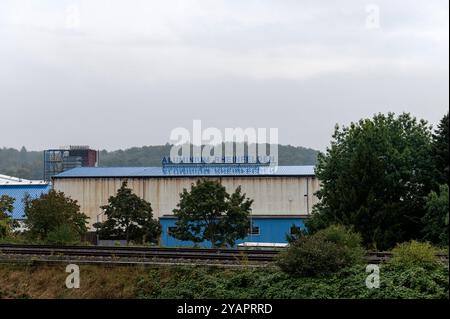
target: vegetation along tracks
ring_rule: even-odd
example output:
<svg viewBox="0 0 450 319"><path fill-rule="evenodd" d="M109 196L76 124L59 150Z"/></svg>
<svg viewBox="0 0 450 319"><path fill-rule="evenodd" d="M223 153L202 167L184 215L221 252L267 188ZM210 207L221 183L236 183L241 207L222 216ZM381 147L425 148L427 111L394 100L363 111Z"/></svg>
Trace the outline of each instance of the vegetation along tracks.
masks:
<svg viewBox="0 0 450 319"><path fill-rule="evenodd" d="M145 247L89 246L65 246L43 245L0 244L0 260L3 262L13 262L18 260L27 261L64 262L68 260L89 263L132 264L152 263L175 264L223 264L227 265L246 264L251 264L255 265L273 262L280 250L242 249L204 248L177 248L155 247ZM369 252L366 260L370 263L380 263L388 260L391 256L391 252ZM442 255L438 256L443 260L448 262L448 256Z"/></svg>

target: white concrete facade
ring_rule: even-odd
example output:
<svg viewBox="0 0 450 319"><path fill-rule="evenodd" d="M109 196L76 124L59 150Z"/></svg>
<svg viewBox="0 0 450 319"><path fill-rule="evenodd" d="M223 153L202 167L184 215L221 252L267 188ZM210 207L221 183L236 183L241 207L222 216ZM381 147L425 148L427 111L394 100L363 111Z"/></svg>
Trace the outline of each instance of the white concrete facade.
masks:
<svg viewBox="0 0 450 319"><path fill-rule="evenodd" d="M63 192L68 196L78 201L82 212L90 217L90 225L103 219L103 214L100 206L107 205L109 196L114 196L124 180L128 180L128 185L137 195L151 203L155 217L171 214L179 201L179 195L185 188L190 189L191 184L196 182L200 177L137 177L129 178L107 177L75 177L71 178L54 178L54 189ZM313 176L228 176L224 177L208 177L207 179L219 180L226 188L230 194L240 185L246 196L254 200L252 210L252 215L309 215L318 200L314 194L319 188L319 181Z"/></svg>

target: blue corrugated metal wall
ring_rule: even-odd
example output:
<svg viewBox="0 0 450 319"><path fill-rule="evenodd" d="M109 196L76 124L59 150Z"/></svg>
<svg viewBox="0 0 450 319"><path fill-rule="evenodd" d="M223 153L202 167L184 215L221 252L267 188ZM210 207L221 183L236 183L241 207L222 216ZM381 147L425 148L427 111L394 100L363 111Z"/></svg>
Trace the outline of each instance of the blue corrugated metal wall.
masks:
<svg viewBox="0 0 450 319"><path fill-rule="evenodd" d="M0 196L5 195L15 198L14 209L12 215L14 219L24 219L24 205L23 201L25 194L29 194L33 198L38 198L41 194L46 193L50 190L51 186L44 184L42 185L0 185Z"/></svg>
<svg viewBox="0 0 450 319"><path fill-rule="evenodd" d="M290 233L291 226L294 225L303 229L305 228L304 219L299 217L285 218L270 217L268 218L253 218L253 227L259 227L259 235L249 235L245 238L236 242L236 244L247 242L278 243L287 243L286 235ZM189 241L181 241L174 238L168 234L168 229L175 226L176 219L172 217L161 217L160 222L162 226L161 244L162 246L173 247L194 246L194 243ZM211 247L211 242L203 242L197 246L206 247Z"/></svg>

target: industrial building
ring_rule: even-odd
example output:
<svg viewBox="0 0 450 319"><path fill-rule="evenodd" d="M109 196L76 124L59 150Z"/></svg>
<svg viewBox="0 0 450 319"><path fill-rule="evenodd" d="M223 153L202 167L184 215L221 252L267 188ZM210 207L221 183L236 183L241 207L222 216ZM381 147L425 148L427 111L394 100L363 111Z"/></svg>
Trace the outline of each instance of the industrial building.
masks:
<svg viewBox="0 0 450 319"><path fill-rule="evenodd" d="M64 192L68 196L78 201L81 211L90 217L90 226L96 222L104 220L103 212L100 206L107 205L109 196L114 196L124 180L130 188L140 197L151 203L153 210L154 217L159 219L162 225L161 246L186 246L194 243L180 241L170 236L170 228L174 226L176 220L172 213L179 201L179 194L185 189L190 189L191 184L202 178L218 180L225 186L228 192L233 192L239 185L248 198L254 199L251 216L252 226L248 237L238 242L264 242L281 243L286 242L286 235L290 233L292 225L304 228L304 219L310 215L313 206L318 200L314 194L319 188L319 182L315 177L313 166L278 166L276 170L272 171L267 167L248 167L228 165L222 166L180 167L176 169L163 167L122 167L118 168L82 167L60 173L53 178L53 185L55 190ZM205 242L203 246L209 246Z"/></svg>
<svg viewBox="0 0 450 319"><path fill-rule="evenodd" d="M98 163L98 152L89 148L89 146L68 146L57 149L52 149L44 151L44 180L29 180L0 174L0 196L6 195L15 199L12 217L19 221L24 218L24 204L23 200L26 195L33 199L47 193L51 188L51 178L56 175L67 170L78 167L95 167Z"/></svg>
<svg viewBox="0 0 450 319"><path fill-rule="evenodd" d="M48 182L42 181L28 180L4 175L0 175L0 198L2 195L6 195L15 199L13 212L12 213L12 217L17 220L20 220L24 218L24 205L23 200L26 195L30 196L30 198L37 198L44 194L48 192L52 188Z"/></svg>
<svg viewBox="0 0 450 319"><path fill-rule="evenodd" d="M98 152L89 148L89 146L72 145L70 146L61 147L58 149L50 149L44 151L44 181L51 181L52 177L62 172L78 167L95 167L98 163Z"/></svg>

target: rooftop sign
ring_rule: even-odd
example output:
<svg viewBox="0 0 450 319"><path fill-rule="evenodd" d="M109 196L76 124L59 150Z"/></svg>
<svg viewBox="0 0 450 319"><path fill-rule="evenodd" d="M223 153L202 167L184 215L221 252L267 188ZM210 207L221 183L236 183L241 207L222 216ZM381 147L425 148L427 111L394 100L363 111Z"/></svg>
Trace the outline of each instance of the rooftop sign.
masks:
<svg viewBox="0 0 450 319"><path fill-rule="evenodd" d="M162 170L164 175L210 175L214 176L227 175L261 175L261 168L268 174L276 171L276 166L270 166L270 157L268 156L263 161L259 158L254 159L247 156L239 157L235 156L216 158L213 163L208 162L208 158L205 159L201 157L197 158L192 157L188 158L176 157L177 158L164 157L162 161Z"/></svg>

